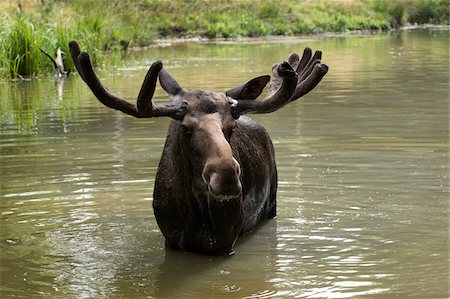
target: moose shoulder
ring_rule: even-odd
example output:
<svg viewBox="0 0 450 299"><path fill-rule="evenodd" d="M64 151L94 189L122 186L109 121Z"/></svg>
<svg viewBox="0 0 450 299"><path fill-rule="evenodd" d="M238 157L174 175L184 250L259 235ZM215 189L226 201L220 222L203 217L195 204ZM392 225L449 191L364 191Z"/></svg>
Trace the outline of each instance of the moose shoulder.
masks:
<svg viewBox="0 0 450 299"><path fill-rule="evenodd" d="M273 147L270 137L264 128L242 114L261 113L270 113L303 96L314 88L328 71L328 67L320 62L322 52L316 51L313 56L311 49L306 48L301 58L295 53L290 55L288 61L272 67L272 79L267 97L261 101L256 100L270 80L270 76L257 77L224 93L184 89L162 66L160 61L155 62L150 68L144 80L135 105L117 96L104 87L96 75L86 52L81 53L79 46L74 40L69 43L72 58L81 77L100 101L106 106L140 118L167 116L172 118L156 176L153 200L153 206L156 219L169 248L209 254L224 255L230 254L239 235L253 230L259 221L276 217L277 173ZM158 77L162 87L169 95L171 102L159 104L151 103Z"/></svg>

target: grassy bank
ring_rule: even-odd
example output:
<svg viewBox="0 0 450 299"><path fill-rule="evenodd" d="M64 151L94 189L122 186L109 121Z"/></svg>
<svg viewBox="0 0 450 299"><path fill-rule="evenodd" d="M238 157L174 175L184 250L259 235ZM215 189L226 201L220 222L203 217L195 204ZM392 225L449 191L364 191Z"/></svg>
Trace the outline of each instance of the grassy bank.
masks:
<svg viewBox="0 0 450 299"><path fill-rule="evenodd" d="M69 1L57 0L11 0L0 3L1 18L0 23L0 77L32 76L52 71L51 64L40 52L39 47L53 54L58 46L68 53L67 44L70 39L77 39L92 54L95 65L113 63L121 51L131 47L149 45L155 38L200 36L210 38L228 38L276 35L290 35L311 34L323 32L343 32L353 30L386 30L399 27L409 23L428 24L448 24L449 9L447 0L310 0L296 1L280 0L276 1L252 0L187 0L138 0L132 1L110 0L73 0ZM66 57L65 61L66 68L73 69L72 62Z"/></svg>

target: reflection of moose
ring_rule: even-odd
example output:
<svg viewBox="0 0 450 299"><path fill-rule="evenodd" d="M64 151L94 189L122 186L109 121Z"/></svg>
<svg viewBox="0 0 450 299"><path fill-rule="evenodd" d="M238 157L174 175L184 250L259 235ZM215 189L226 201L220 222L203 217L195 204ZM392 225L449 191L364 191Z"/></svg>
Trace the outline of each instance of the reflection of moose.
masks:
<svg viewBox="0 0 450 299"><path fill-rule="evenodd" d="M261 76L223 93L184 89L174 80L158 61L151 66L145 78L138 97L136 106L117 96L104 87L96 75L86 52L81 53L77 43L73 40L69 45L72 58L81 77L100 101L107 106L139 118L167 116L172 118L155 181L153 205L155 216L159 226L166 239L166 246L170 248L219 255L231 254L238 235L254 229L258 222L276 216L276 202L277 174L273 147L270 137L264 128L249 118L239 116L250 113L270 113L310 92L321 80L329 68L320 62L322 52L316 51L313 56L310 49L306 48L301 58L295 53L290 56L289 60L273 67L273 78L268 95L264 101L255 101L269 81L271 76ZM154 105L152 100L158 76L161 85L173 101Z"/></svg>

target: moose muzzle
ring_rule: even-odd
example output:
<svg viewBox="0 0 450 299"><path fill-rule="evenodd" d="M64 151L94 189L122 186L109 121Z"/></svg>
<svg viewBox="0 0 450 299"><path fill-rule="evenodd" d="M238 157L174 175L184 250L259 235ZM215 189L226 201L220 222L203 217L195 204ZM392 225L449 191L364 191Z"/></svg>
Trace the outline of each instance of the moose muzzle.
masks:
<svg viewBox="0 0 450 299"><path fill-rule="evenodd" d="M240 180L240 167L238 162L232 157L227 159L215 159L207 161L202 174L203 181L207 184L209 192L215 199L226 200L237 198L241 195L242 187Z"/></svg>

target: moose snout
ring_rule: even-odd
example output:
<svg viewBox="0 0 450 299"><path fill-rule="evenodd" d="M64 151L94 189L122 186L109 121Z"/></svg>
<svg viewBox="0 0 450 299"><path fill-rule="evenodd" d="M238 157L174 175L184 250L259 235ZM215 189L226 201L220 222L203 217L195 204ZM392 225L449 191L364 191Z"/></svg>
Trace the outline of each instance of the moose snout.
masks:
<svg viewBox="0 0 450 299"><path fill-rule="evenodd" d="M212 161L206 164L202 176L203 180L208 186L209 192L216 198L222 200L230 199L239 197L242 190L242 186L240 180L240 167L237 161L233 158L232 160L228 161Z"/></svg>

